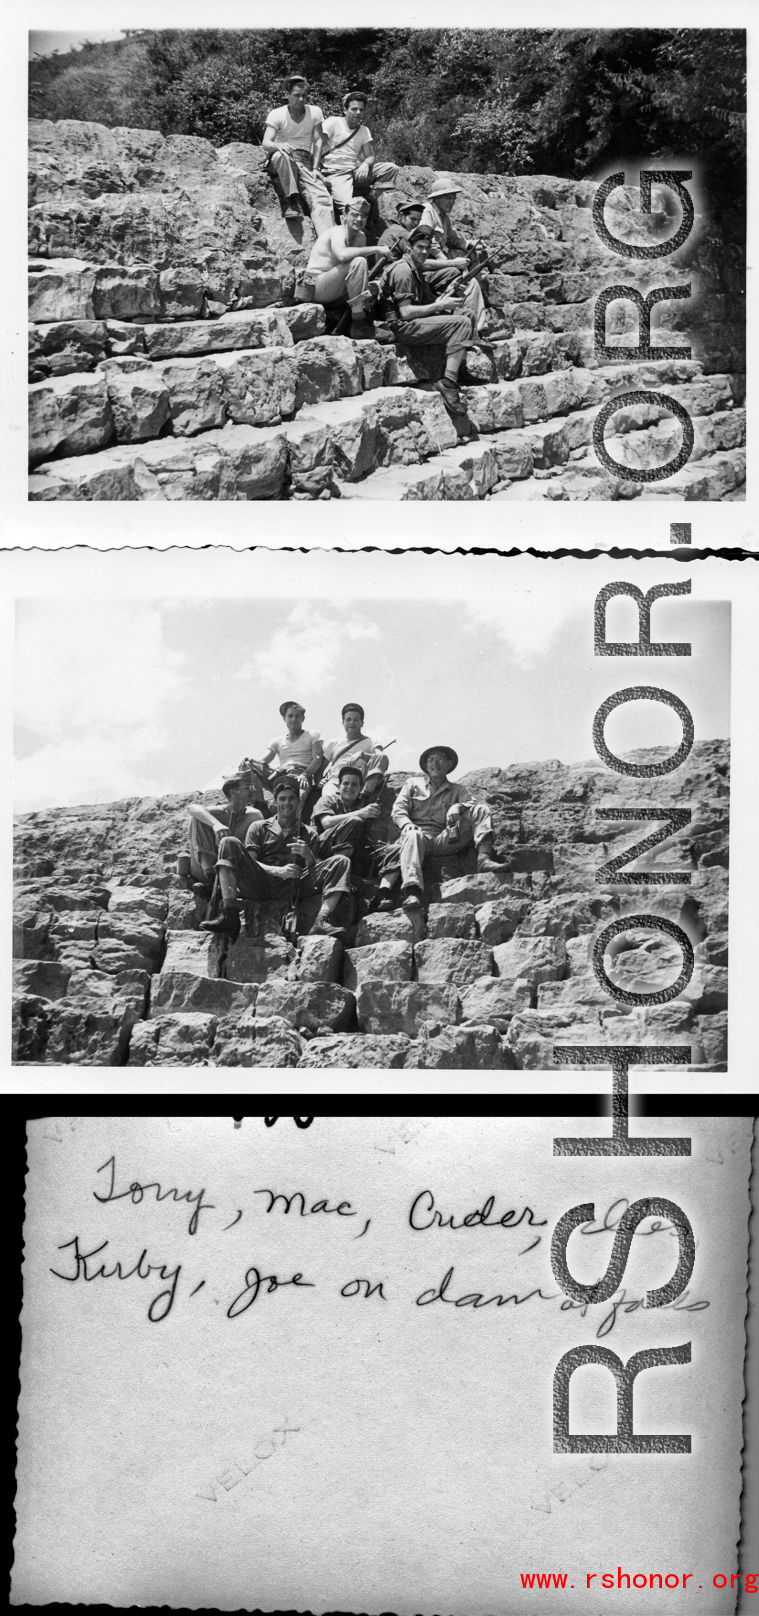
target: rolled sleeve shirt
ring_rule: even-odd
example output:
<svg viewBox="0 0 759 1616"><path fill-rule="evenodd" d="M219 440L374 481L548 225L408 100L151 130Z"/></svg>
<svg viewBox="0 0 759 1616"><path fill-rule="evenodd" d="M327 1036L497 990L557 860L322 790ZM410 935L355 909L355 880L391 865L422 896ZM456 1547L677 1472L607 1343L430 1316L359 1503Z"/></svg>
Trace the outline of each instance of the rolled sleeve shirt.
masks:
<svg viewBox="0 0 759 1616"><path fill-rule="evenodd" d="M392 819L402 829L415 828L435 836L445 828L447 812L452 805L457 803L464 807L470 806L472 802L471 794L466 786L449 781L435 790L427 777L417 777L407 781L401 789L392 809Z"/></svg>
<svg viewBox="0 0 759 1616"><path fill-rule="evenodd" d="M449 215L441 213L432 201L427 200L420 223L433 229L435 245L446 256L458 256L465 251L466 245L465 238L461 236L452 223Z"/></svg>
<svg viewBox="0 0 759 1616"><path fill-rule="evenodd" d="M276 819L258 823L251 826L246 835L245 848L263 864L281 867L293 862L291 850L294 841L299 840L304 842L317 861L319 857L319 849L316 834L309 826L294 827L285 833Z"/></svg>

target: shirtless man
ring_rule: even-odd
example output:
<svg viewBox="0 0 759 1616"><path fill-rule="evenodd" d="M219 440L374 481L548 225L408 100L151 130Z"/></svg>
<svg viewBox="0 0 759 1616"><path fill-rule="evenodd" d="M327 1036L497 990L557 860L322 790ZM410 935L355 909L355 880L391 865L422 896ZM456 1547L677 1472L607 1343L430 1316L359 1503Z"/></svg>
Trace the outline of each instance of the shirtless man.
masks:
<svg viewBox="0 0 759 1616"><path fill-rule="evenodd" d="M328 307L347 298L351 309L352 322L350 336L360 341L374 336L373 328L366 318L365 310L369 279L367 260L373 257L381 267L388 255L387 250L379 246L367 246L363 227L369 211L369 202L360 197L348 202L340 225L333 225L322 233L313 245L305 274L311 284L314 301Z"/></svg>

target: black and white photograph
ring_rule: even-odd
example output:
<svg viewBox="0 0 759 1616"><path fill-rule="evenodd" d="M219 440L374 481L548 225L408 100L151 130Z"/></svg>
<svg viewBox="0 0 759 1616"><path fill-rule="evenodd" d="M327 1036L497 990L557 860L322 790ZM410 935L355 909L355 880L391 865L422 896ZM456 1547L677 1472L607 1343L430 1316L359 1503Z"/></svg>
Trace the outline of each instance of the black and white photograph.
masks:
<svg viewBox="0 0 759 1616"><path fill-rule="evenodd" d="M746 35L742 27L586 26L524 26L462 27L347 26L223 27L204 9L198 26L108 27L119 15L111 4L88 31L32 28L29 39L29 500L33 502L465 501L516 507L491 514L487 542L500 548L525 502L739 502L745 499ZM340 507L351 545L371 517ZM456 537L468 549L483 540L477 524Z"/></svg>
<svg viewBox="0 0 759 1616"><path fill-rule="evenodd" d="M315 1072L336 1069L544 1072L598 1063L572 1046L665 1044L692 1077L742 1069L740 991L734 1040L728 960L749 983L751 953L728 938L746 939L755 878L750 804L758 744L746 694L756 682L755 590L730 561L350 555L151 555L144 552L25 557L4 569L15 614L14 1062L23 1067L288 1068ZM731 797L730 738L737 724L737 800Z"/></svg>

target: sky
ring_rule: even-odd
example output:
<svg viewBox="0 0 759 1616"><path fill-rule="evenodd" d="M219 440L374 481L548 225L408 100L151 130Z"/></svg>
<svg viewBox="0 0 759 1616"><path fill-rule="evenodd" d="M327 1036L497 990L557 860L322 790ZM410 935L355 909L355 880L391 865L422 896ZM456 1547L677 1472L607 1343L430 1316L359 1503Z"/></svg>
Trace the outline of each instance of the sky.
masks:
<svg viewBox="0 0 759 1616"><path fill-rule="evenodd" d="M668 687L692 708L698 740L729 735L730 606L691 597L656 602L652 621L654 638L691 641L692 656L653 661L593 656L591 592L585 580L580 595L521 586L495 595L480 590L469 598L238 598L25 597L16 601L15 810L210 789L246 755L260 757L283 728L279 703L295 698L306 707L306 725L328 738L341 734L340 708L356 700L366 709L365 731L376 741L397 740L389 753L391 769L416 769L423 746L450 744L460 753L460 774L475 768L555 758L565 762L593 760L592 716L605 697L626 686L646 683ZM660 703L641 702L618 709L607 722L606 741L617 752L648 745L680 745L680 720ZM637 614L629 601L609 605L608 637L637 639Z"/></svg>
<svg viewBox="0 0 759 1616"><path fill-rule="evenodd" d="M57 51L64 54L71 50L80 48L87 41L94 43L106 40L114 40L124 37L124 29L98 30L89 29L76 31L31 30L29 36L29 54L30 58L36 55L49 55Z"/></svg>

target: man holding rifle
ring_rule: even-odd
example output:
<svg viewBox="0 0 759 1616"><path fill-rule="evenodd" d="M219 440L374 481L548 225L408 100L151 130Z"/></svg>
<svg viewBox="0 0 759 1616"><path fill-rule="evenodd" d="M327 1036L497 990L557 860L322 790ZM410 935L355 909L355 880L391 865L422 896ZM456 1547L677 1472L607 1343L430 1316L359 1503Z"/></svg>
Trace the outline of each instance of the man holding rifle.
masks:
<svg viewBox="0 0 759 1616"><path fill-rule="evenodd" d="M344 853L321 858L317 835L309 826L301 826L299 814L300 783L294 776L280 775L273 783L275 818L251 824L243 839L229 834L220 836L216 868L218 873L223 907L217 919L202 922L201 929L236 941L240 934L239 901L261 903L286 895L287 882L297 883L298 896L322 895L322 904L311 931L318 934L336 935L342 930L331 921L343 898L350 898L350 860Z"/></svg>
<svg viewBox="0 0 759 1616"><path fill-rule="evenodd" d="M465 406L457 387L458 375L467 347L472 346L474 320L464 307L464 298L448 292L436 298L426 277L424 268L433 238L432 227L421 223L410 232L408 250L402 259L391 266L385 279L385 293L389 308L387 322L393 331L395 339L410 348L441 344L445 345L445 372L443 378L433 383L448 408L457 413L463 412Z"/></svg>

